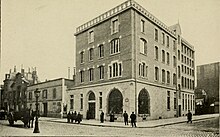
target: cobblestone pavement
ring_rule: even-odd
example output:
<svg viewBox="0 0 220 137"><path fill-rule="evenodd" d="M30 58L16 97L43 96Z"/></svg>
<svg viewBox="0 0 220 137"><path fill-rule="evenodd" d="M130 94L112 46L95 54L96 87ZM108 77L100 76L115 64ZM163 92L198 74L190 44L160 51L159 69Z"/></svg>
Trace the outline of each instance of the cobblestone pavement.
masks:
<svg viewBox="0 0 220 137"><path fill-rule="evenodd" d="M172 125L163 127L151 128L123 128L105 127L101 127L82 125L74 124L60 123L44 121L40 121L39 125L40 131L40 133L33 133L33 128L23 128L23 125L21 121L16 122L14 127L10 127L8 124L8 121L4 120L0 120L0 136L133 136L131 137L138 136L165 136L169 137L188 136L190 137L195 136L204 137L219 136L213 132L207 131L194 130L192 127L194 125L192 125L188 128L187 124L183 123L183 124Z"/></svg>

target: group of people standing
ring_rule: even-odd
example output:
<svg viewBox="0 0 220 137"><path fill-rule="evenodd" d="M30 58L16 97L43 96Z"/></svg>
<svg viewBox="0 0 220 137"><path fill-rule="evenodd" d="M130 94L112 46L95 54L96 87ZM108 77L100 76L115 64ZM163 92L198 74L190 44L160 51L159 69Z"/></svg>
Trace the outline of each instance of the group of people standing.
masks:
<svg viewBox="0 0 220 137"><path fill-rule="evenodd" d="M70 123L70 122L73 123L74 122L79 124L82 120L82 115L81 115L79 111L78 114L77 114L76 110L73 114L73 111L72 114L69 110L69 113L67 115L67 122Z"/></svg>
<svg viewBox="0 0 220 137"><path fill-rule="evenodd" d="M136 116L133 111L131 115L130 114L131 123L132 127L136 127ZM124 117L124 121L125 125L128 125L128 115L126 111L124 111L123 116ZM103 123L104 121L104 112L102 111L100 115L100 122Z"/></svg>
<svg viewBox="0 0 220 137"><path fill-rule="evenodd" d="M136 116L133 111L131 115L130 114L131 123L132 127L136 127ZM126 111L125 110L123 114L124 120L125 125L128 125L128 115Z"/></svg>

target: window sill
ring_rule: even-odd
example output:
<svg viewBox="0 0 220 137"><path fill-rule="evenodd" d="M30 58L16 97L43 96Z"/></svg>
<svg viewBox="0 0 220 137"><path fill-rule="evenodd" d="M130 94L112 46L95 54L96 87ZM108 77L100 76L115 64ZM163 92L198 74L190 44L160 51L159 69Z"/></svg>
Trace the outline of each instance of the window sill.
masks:
<svg viewBox="0 0 220 137"><path fill-rule="evenodd" d="M114 32L112 30L111 35L113 35L119 32L118 30Z"/></svg>
<svg viewBox="0 0 220 137"><path fill-rule="evenodd" d="M145 53L140 52L141 55L147 56L147 54Z"/></svg>
<svg viewBox="0 0 220 137"><path fill-rule="evenodd" d="M167 111L170 111L170 109L167 109Z"/></svg>
<svg viewBox="0 0 220 137"><path fill-rule="evenodd" d="M88 44L94 43L94 39L93 41L89 41Z"/></svg>
<svg viewBox="0 0 220 137"><path fill-rule="evenodd" d="M98 58L99 60L104 59L104 55L103 57L100 57Z"/></svg>
<svg viewBox="0 0 220 137"><path fill-rule="evenodd" d="M86 63L82 62L84 63L80 63L80 65L84 65Z"/></svg>
<svg viewBox="0 0 220 137"><path fill-rule="evenodd" d="M120 52L118 52L116 53L110 54L110 56L114 56L115 55L120 54Z"/></svg>

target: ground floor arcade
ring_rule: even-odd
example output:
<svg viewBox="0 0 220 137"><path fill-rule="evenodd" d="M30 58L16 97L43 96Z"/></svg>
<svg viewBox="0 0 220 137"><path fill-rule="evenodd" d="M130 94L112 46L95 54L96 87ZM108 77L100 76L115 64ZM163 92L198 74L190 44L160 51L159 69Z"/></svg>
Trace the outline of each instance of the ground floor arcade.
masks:
<svg viewBox="0 0 220 137"><path fill-rule="evenodd" d="M194 113L194 103L193 98L184 99L184 103L187 103L187 105L183 104L182 103L181 95L177 95L177 92L175 88L170 88L168 87L139 82L129 81L122 81L118 82L106 84L100 84L81 87L77 87L68 91L67 100L66 98L67 104L67 111L75 111L80 112L83 116L83 118L98 119L100 118L100 113L103 111L105 115L105 119L108 120L110 119L110 114L114 114L116 120L120 121L124 120L122 116L125 110L129 115L133 112L138 115L138 121L142 120L157 119L167 118L186 115L189 109ZM186 93L183 95L187 94L187 97L194 95L191 93ZM182 109L182 105L184 105L184 109Z"/></svg>

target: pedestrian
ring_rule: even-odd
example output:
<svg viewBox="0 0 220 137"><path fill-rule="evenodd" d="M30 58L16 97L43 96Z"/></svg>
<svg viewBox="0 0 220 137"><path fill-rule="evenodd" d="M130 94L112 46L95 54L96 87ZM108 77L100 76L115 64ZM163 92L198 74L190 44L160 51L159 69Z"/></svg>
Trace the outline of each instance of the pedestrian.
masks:
<svg viewBox="0 0 220 137"><path fill-rule="evenodd" d="M72 111L71 115L70 119L71 117L71 123L73 123L74 117L73 119L74 113Z"/></svg>
<svg viewBox="0 0 220 137"><path fill-rule="evenodd" d="M125 125L128 125L128 115L125 110L123 116L124 117L124 121Z"/></svg>
<svg viewBox="0 0 220 137"><path fill-rule="evenodd" d="M83 120L82 119L80 112L78 112L77 119L78 124L81 124L79 123Z"/></svg>
<svg viewBox="0 0 220 137"><path fill-rule="evenodd" d="M104 112L102 111L100 115L100 119L101 123L104 123Z"/></svg>
<svg viewBox="0 0 220 137"><path fill-rule="evenodd" d="M67 122L70 123L70 116L71 118L70 110L67 115Z"/></svg>
<svg viewBox="0 0 220 137"><path fill-rule="evenodd" d="M187 119L188 120L187 123L190 123L188 122L192 123L192 112L191 114L190 110L188 110Z"/></svg>
<svg viewBox="0 0 220 137"><path fill-rule="evenodd" d="M90 118L90 114L89 110L87 110L86 117L87 120L91 119Z"/></svg>
<svg viewBox="0 0 220 137"><path fill-rule="evenodd" d="M75 122L76 124L77 120L77 112L75 111L73 115L73 119Z"/></svg>
<svg viewBox="0 0 220 137"><path fill-rule="evenodd" d="M136 127L136 116L133 111L131 115L130 114L131 123L132 127Z"/></svg>

